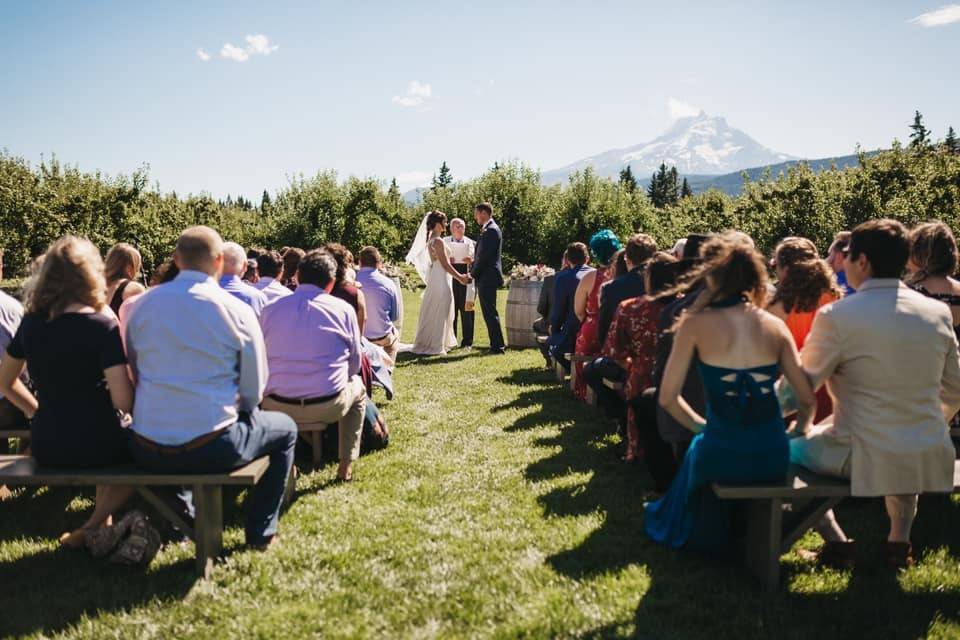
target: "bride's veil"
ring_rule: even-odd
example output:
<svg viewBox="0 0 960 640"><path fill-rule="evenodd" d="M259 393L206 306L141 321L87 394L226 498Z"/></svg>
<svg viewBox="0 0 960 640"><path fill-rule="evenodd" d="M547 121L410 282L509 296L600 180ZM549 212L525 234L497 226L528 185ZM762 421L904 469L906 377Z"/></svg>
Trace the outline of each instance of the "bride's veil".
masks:
<svg viewBox="0 0 960 640"><path fill-rule="evenodd" d="M412 264L426 285L431 262L427 245L427 221L430 215L429 211L423 218L414 238L412 245L405 258L406 262Z"/></svg>

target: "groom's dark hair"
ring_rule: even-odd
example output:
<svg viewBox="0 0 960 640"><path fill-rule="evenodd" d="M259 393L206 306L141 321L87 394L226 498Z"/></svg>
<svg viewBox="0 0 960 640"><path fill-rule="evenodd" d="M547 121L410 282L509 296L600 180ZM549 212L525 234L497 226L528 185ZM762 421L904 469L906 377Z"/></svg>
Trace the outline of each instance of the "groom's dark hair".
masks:
<svg viewBox="0 0 960 640"><path fill-rule="evenodd" d="M568 245L565 253L568 261L573 265L578 266L586 263L588 254L588 250L585 244L581 242L575 242Z"/></svg>
<svg viewBox="0 0 960 640"><path fill-rule="evenodd" d="M476 205L475 210L483 212L490 216L492 216L493 211L491 203L486 202L482 202Z"/></svg>

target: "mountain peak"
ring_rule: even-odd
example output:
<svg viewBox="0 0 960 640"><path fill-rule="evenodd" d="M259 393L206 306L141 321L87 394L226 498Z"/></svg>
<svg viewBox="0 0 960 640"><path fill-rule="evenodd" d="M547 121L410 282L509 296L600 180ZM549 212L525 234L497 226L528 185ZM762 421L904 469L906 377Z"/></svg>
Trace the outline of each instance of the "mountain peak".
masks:
<svg viewBox="0 0 960 640"><path fill-rule="evenodd" d="M723 116L711 116L702 109L698 114L676 120L665 133L651 141L625 148L607 151L573 163L557 170L545 172L541 180L547 184L564 181L570 173L591 165L600 176L616 177L622 169L629 165L634 175L646 175L656 170L661 163L676 167L681 174L721 175L749 168L793 160L793 156L774 151L762 145L741 130L731 127Z"/></svg>

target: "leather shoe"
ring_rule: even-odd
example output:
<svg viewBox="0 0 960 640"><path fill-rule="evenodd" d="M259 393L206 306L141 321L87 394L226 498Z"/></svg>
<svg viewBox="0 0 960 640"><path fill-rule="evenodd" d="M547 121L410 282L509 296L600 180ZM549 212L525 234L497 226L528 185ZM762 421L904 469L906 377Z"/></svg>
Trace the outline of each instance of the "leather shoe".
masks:
<svg viewBox="0 0 960 640"><path fill-rule="evenodd" d="M888 541L885 546L884 553L885 562L888 567L897 569L912 567L915 563L912 546L911 542L892 542Z"/></svg>
<svg viewBox="0 0 960 640"><path fill-rule="evenodd" d="M818 565L825 566L841 570L848 570L853 569L856 563L855 552L855 543L852 539L844 542L834 541L825 542L819 550L814 552L801 550L800 555L805 559L816 561Z"/></svg>

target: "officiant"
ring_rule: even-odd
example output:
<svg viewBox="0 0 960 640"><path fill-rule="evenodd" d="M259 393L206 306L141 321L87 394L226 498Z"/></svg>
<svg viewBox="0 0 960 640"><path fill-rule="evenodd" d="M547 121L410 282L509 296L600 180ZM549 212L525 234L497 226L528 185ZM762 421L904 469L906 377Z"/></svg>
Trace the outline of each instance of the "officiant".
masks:
<svg viewBox="0 0 960 640"><path fill-rule="evenodd" d="M466 226L465 221L459 218L453 218L450 223L451 235L443 238L451 253L451 264L457 272L464 274L469 273L469 268L474 259L475 247L475 241L465 236ZM467 287L453 280L452 285L455 309L453 330L461 339L461 347L472 347L474 332L474 311L465 309ZM458 317L462 328L462 334L458 334Z"/></svg>

